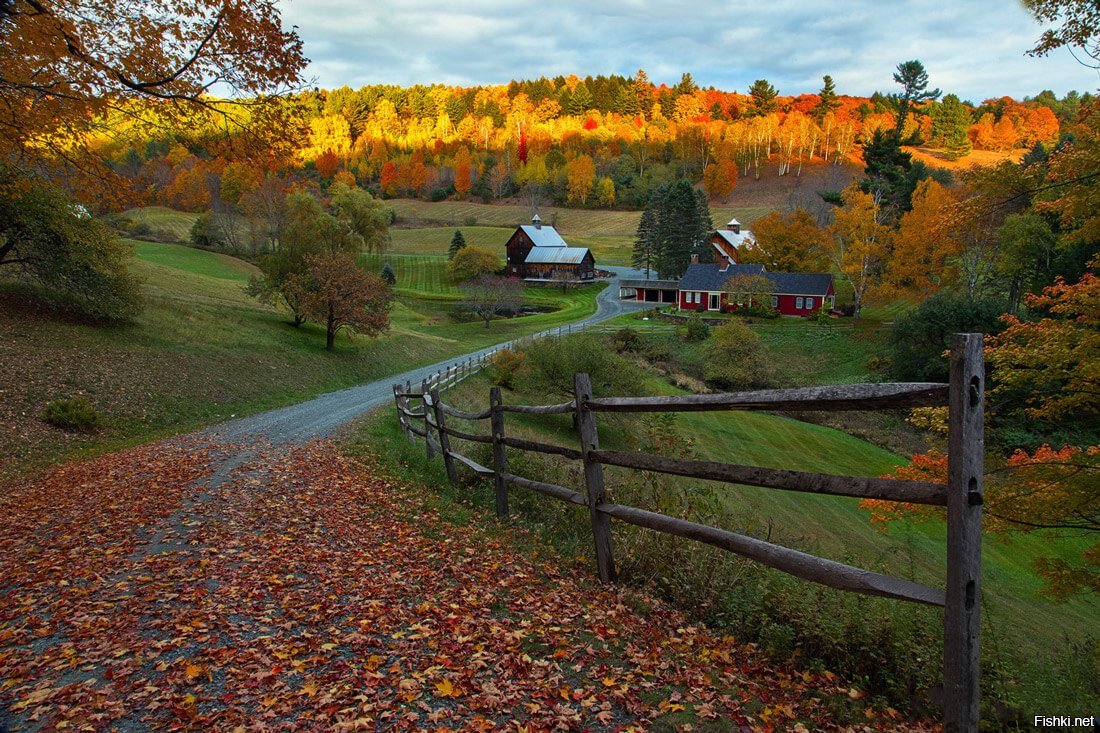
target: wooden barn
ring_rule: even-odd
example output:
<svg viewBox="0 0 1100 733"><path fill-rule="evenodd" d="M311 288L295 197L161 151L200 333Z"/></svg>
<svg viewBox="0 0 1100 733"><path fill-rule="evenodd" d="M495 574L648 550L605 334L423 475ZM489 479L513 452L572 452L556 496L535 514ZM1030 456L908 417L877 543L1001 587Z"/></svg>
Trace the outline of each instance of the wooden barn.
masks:
<svg viewBox="0 0 1100 733"><path fill-rule="evenodd" d="M574 282L591 281L595 276L595 260L589 249L570 247L552 226L543 225L540 218L536 213L531 224L518 227L506 244L507 275L537 282Z"/></svg>
<svg viewBox="0 0 1100 733"><path fill-rule="evenodd" d="M754 241L752 232L748 230L742 231L740 222L735 218L730 220L723 229L719 229L712 233L710 243L713 249L714 261L720 264L726 263L735 265L741 263L740 248L750 242Z"/></svg>
<svg viewBox="0 0 1100 733"><path fill-rule="evenodd" d="M783 315L796 316L807 316L817 312L823 307L830 311L835 305L835 288L832 275L825 273L791 273L769 272L760 264L704 264L692 263L679 283L679 294L678 305L680 310L725 312L735 310L739 304L729 302L729 294L725 290L726 282L737 276L761 275L771 280L770 305Z"/></svg>

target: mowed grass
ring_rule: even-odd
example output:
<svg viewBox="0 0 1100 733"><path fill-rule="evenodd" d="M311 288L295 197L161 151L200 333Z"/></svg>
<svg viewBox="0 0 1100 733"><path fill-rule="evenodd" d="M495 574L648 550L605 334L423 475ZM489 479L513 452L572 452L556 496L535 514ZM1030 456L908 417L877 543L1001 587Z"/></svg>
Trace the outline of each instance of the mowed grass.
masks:
<svg viewBox="0 0 1100 733"><path fill-rule="evenodd" d="M150 206L131 209L122 213L120 218L125 218L144 225L148 227L153 237L159 240L181 242L189 242L191 229L200 214L178 211L170 208L158 206Z"/></svg>
<svg viewBox="0 0 1100 733"><path fill-rule="evenodd" d="M243 290L253 266L230 257L178 245L132 242L136 255L131 267L143 281L146 308L134 323L114 326L94 325L62 317L29 304L14 285L0 283L0 372L6 375L0 407L0 477L88 449L101 450L303 400L320 393L373 380L587 316L594 311L598 286L566 295L542 294L548 304L566 307L555 312L491 323L453 323L447 315L451 305L424 298L400 298L391 314L391 330L377 339L340 334L334 354L324 351L324 332L313 323L294 329L286 312L251 299ZM105 427L96 434L70 434L46 425L40 417L47 402L83 395L104 417Z"/></svg>

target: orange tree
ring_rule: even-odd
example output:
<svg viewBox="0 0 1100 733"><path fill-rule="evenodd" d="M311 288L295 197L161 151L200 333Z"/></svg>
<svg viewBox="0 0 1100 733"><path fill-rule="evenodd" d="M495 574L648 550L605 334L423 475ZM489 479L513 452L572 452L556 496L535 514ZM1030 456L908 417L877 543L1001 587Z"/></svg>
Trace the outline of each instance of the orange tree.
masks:
<svg viewBox="0 0 1100 733"><path fill-rule="evenodd" d="M1006 444L1005 429L993 433L1008 452L987 456L987 487L985 501L989 530L1002 534L1046 530L1100 537L1100 447L1096 440L1100 427L1100 283L1100 277L1090 271L1073 285L1060 280L1037 295L1030 295L1024 300L1040 317L1029 321L1005 314L1006 330L987 341L986 356L992 371L991 420L994 425L1015 413L1033 425L1061 428L1065 439L1059 447L1044 442L1031 450ZM1057 598L1084 591L1100 593L1100 538L1074 563L1061 558L1037 558L1036 571L1046 580L1045 594ZM898 478L946 481L948 459L940 450L914 456L910 465L894 472ZM888 521L907 516L925 517L931 509L871 500L862 505L872 511L872 521ZM1100 269L1100 256L1090 262L1092 269Z"/></svg>
<svg viewBox="0 0 1100 733"><path fill-rule="evenodd" d="M294 292L292 296L308 319L324 325L326 332L326 350L333 351L337 333L341 330L375 336L389 328L388 312L391 306L391 287L383 279L358 267L353 256L346 253L310 255L305 260L306 270L290 277L286 287Z"/></svg>
<svg viewBox="0 0 1100 733"><path fill-rule="evenodd" d="M270 0L193 0L185 3L178 0L6 0L0 3L0 159L20 161L25 171L34 170L38 161L59 159L82 171L95 166L82 152L88 136L108 114L125 112L134 100L156 101L156 116L171 118L200 111L213 112L226 119L252 123L264 120L278 105L269 105L273 95L296 87L306 63L298 35L281 27L278 7ZM211 102L211 94L227 94L250 98L248 111Z"/></svg>

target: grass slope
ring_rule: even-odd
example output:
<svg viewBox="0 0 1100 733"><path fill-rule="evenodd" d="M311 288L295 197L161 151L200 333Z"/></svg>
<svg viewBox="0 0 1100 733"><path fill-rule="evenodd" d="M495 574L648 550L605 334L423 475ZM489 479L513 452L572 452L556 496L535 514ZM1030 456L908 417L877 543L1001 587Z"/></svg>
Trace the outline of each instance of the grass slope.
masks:
<svg viewBox="0 0 1100 733"><path fill-rule="evenodd" d="M246 296L242 287L255 268L231 257L172 244L131 242L135 249L134 271L143 279L147 306L133 324L104 327L67 319L28 305L12 286L0 286L0 373L6 374L0 405L0 476L59 458L73 451L119 445L305 399L319 393L383 377L483 346L566 323L594 312L597 287L566 297L553 293L540 294L548 305L569 306L558 311L491 324L451 322L441 304L425 298L401 298L391 314L391 331L376 339L340 335L335 354L323 351L324 335L317 326L291 327L286 314ZM82 395L105 417L105 429L93 435L64 433L45 424L39 417L47 402Z"/></svg>

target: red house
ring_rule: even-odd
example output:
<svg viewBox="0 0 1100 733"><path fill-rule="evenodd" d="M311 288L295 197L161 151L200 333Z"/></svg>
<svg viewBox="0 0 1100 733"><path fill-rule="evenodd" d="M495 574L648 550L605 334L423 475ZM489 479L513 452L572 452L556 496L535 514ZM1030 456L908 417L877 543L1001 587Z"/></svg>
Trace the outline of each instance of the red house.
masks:
<svg viewBox="0 0 1100 733"><path fill-rule="evenodd" d="M762 264L702 264L692 263L679 283L678 305L680 310L725 312L736 309L741 304L729 302L729 294L725 290L726 283L731 279L738 276L762 275L771 281L770 305L783 315L806 316L816 313L823 307L831 310L835 304L835 290L832 275L825 273L789 273L767 272Z"/></svg>

